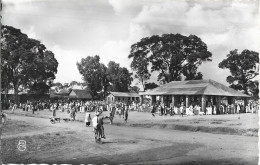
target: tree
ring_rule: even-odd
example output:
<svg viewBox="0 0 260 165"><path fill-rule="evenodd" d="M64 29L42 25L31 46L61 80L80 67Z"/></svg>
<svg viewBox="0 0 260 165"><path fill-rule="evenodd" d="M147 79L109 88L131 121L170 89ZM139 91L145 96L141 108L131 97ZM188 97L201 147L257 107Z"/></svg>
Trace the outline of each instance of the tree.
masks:
<svg viewBox="0 0 260 165"><path fill-rule="evenodd" d="M103 100L109 93L109 90L108 92L110 84L109 79L109 75L107 71L107 67L103 64L100 65L101 77L101 81L102 89L101 96Z"/></svg>
<svg viewBox="0 0 260 165"><path fill-rule="evenodd" d="M72 81L69 85L71 87L76 86L74 85L79 85L81 84L76 81Z"/></svg>
<svg viewBox="0 0 260 165"><path fill-rule="evenodd" d="M63 85L59 82L55 82L57 83L53 83L52 86L55 86L59 89L63 89Z"/></svg>
<svg viewBox="0 0 260 165"><path fill-rule="evenodd" d="M230 51L230 53L228 54L226 59L219 63L219 68L225 69L229 69L231 74L226 79L226 80L230 85L231 83L230 87L240 91L242 91L246 94L256 95L258 92L258 82L253 80L258 74L259 76L259 53L254 51L247 50L247 49L242 51L240 54L237 49Z"/></svg>
<svg viewBox="0 0 260 165"><path fill-rule="evenodd" d="M201 73L197 73L197 68L204 62L211 61L212 54L208 51L207 46L200 38L194 35L186 36L179 34L163 34L162 36L154 35L150 37L144 38L140 41L132 45L131 48L130 54L127 58L133 58L131 65L132 69L137 71L137 77L146 79L145 78L149 77L147 68L151 64L151 72L155 71L159 71L158 80L162 79L166 82L174 81L178 81L182 79L181 77L185 76L187 80L192 79L198 78L202 78Z"/></svg>
<svg viewBox="0 0 260 165"><path fill-rule="evenodd" d="M146 83L145 86L145 90L153 89L160 86L158 85L153 82L154 83Z"/></svg>
<svg viewBox="0 0 260 165"><path fill-rule="evenodd" d="M108 63L107 72L108 78L110 83L111 83L110 91L117 92L129 92L129 89L128 89L131 84L132 80L132 73L129 72L127 68L123 67L119 67L121 66L119 64L114 62L115 61L111 61Z"/></svg>
<svg viewBox="0 0 260 165"><path fill-rule="evenodd" d="M47 84L43 82L39 82L41 83L35 83L30 87L30 91L31 93L44 94L48 92L50 88L50 85Z"/></svg>
<svg viewBox="0 0 260 165"><path fill-rule="evenodd" d="M57 72L58 63L54 56L54 55L51 51L47 50L45 46L39 41L34 39L28 38L28 36L20 31L20 30L13 27L4 25L2 28L1 39L1 44L2 60L1 62L2 68L5 68L6 73L10 79L11 86L13 87L15 95L15 101L18 102L17 98L18 94L18 90L20 86L28 88L32 88L36 84L43 83L47 84L54 79Z"/></svg>
<svg viewBox="0 0 260 165"><path fill-rule="evenodd" d="M81 61L76 64L80 73L83 77L83 78L87 85L87 87L91 94L93 98L98 98L98 93L102 91L102 83L101 85L102 79L102 70L100 61L100 57L97 55L93 56L87 56L86 58L82 58Z"/></svg>
<svg viewBox="0 0 260 165"><path fill-rule="evenodd" d="M145 88L145 86L144 85L147 79L148 80L150 78L151 74L150 74L148 69L149 61L145 56L143 52L141 52L137 51L135 57L131 63L131 65L130 65L132 70L135 71L135 78L137 78L141 83L143 87L144 90Z"/></svg>
<svg viewBox="0 0 260 165"><path fill-rule="evenodd" d="M92 57L90 55L86 58L81 59L81 62L77 63L78 71L79 69L80 74L82 74L84 80L87 85L87 88L95 98L99 98L101 96L102 100L103 99L108 95L110 91L121 92L128 92L128 88L130 85L132 80L131 75L133 74L129 72L127 68L121 68L119 64L112 61L109 62L107 67L103 64L99 62L101 58L97 55Z"/></svg>
<svg viewBox="0 0 260 165"><path fill-rule="evenodd" d="M129 92L133 92L131 93L136 92L134 93L139 93L140 89L139 87L135 86L130 86L129 88Z"/></svg>
<svg viewBox="0 0 260 165"><path fill-rule="evenodd" d="M249 86L249 93L251 93L253 98L253 99L258 100L259 98L259 83L256 79L255 81L250 82L248 86Z"/></svg>

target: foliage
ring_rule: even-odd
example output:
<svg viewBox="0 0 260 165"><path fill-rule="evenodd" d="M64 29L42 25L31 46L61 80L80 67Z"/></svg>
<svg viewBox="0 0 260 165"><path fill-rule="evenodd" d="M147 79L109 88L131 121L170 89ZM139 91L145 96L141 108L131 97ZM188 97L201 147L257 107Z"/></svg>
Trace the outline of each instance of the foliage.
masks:
<svg viewBox="0 0 260 165"><path fill-rule="evenodd" d="M47 50L45 46L39 41L34 39L28 38L28 36L20 31L20 30L10 26L2 25L1 42L1 46L2 60L1 65L4 72L8 77L9 79L7 80L14 89L16 97L17 98L18 93L18 89L21 85L24 88L32 88L34 84L44 83L46 84L54 79L57 72L58 63L54 56L54 55L51 51Z"/></svg>
<svg viewBox="0 0 260 165"><path fill-rule="evenodd" d="M98 92L101 92L102 88L102 83L101 85L102 79L102 70L101 68L100 57L97 55L93 56L87 56L86 58L82 58L80 62L77 62L77 66L80 73L83 77L84 81L86 82L91 95L92 95L93 98L97 98L98 96Z"/></svg>
<svg viewBox="0 0 260 165"><path fill-rule="evenodd" d="M82 85L80 83L76 81L72 81L69 85L71 87L75 86L76 85Z"/></svg>
<svg viewBox="0 0 260 165"><path fill-rule="evenodd" d="M140 89L139 87L135 86L130 86L129 88L129 92L132 92L139 93Z"/></svg>
<svg viewBox="0 0 260 165"><path fill-rule="evenodd" d="M154 35L150 37L144 38L140 41L132 45L130 53L129 58L132 58L131 68L137 72L137 77L144 79L144 80L149 77L148 66L151 65L151 72L155 71L159 71L158 80L162 80L165 82L176 81L181 80L181 76L185 76L187 80L202 78L202 74L197 72L198 67L204 62L211 61L212 54L208 51L207 46L200 38L194 35L186 36L179 34L163 34L162 36Z"/></svg>
<svg viewBox="0 0 260 165"><path fill-rule="evenodd" d="M52 86L55 86L59 88L60 89L64 88L63 87L63 85L59 82L55 82L57 83L53 83Z"/></svg>
<svg viewBox="0 0 260 165"><path fill-rule="evenodd" d="M229 69L231 74L226 79L229 84L231 84L230 87L244 92L245 94L258 95L259 90L258 87L258 82L253 80L258 74L259 76L259 53L254 51L247 50L247 49L242 51L240 54L237 49L234 50L230 51L230 53L228 54L226 59L219 63L219 68L225 69Z"/></svg>
<svg viewBox="0 0 260 165"><path fill-rule="evenodd" d="M145 53L137 51L139 52L136 52L135 57L131 63L131 67L134 72L135 70L135 74L134 77L138 79L141 83L143 87L143 89L145 89L144 85L147 79L148 80L150 78L151 74L150 74L148 69L149 61L147 58L145 58L144 54Z"/></svg>
<svg viewBox="0 0 260 165"><path fill-rule="evenodd" d="M30 93L44 94L48 92L50 88L50 86L43 82L39 82L41 83L35 83L31 86L30 91Z"/></svg>
<svg viewBox="0 0 260 165"><path fill-rule="evenodd" d="M153 89L157 87L158 87L160 86L154 83L146 83L145 86L145 90Z"/></svg>
<svg viewBox="0 0 260 165"><path fill-rule="evenodd" d="M132 80L131 75L132 75L128 70L127 68L122 67L121 68L119 64L112 61L109 62L107 68L104 64L100 63L100 58L97 54L96 56L89 56L85 58L81 59L81 62L77 63L77 66L79 71L81 75L83 75L84 80L87 85L87 89L89 90L91 94L94 98L98 98L101 96L102 100L103 99L108 95L110 91L119 92L128 92L128 88L130 85Z"/></svg>
<svg viewBox="0 0 260 165"><path fill-rule="evenodd" d="M110 91L117 92L129 92L128 88L130 85L132 81L132 73L129 72L127 68L123 67L119 67L121 66L119 64L114 62L115 61L110 61L108 64L107 73L110 84L111 82Z"/></svg>

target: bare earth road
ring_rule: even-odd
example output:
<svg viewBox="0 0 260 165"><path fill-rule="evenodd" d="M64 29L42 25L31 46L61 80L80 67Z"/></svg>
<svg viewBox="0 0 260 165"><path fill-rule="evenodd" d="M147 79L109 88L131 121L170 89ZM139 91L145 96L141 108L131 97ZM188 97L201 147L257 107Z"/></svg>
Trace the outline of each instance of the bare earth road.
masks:
<svg viewBox="0 0 260 165"><path fill-rule="evenodd" d="M33 117L9 115L9 122L19 121L29 123L29 125L34 125L37 129L33 128L28 131L16 131L3 133L2 139L6 140L14 138L35 137L34 141L28 141L26 145L28 149L25 151L14 151L14 155L18 155L17 159L4 158L9 161L3 163L68 163L75 164L86 163L100 164L104 163L109 164L198 164L258 164L258 137L231 135L216 134L197 132L179 131L163 129L147 128L128 127L105 124L105 128L106 138L103 144L98 144L94 143L94 134L91 127L85 127L83 122L65 122L61 121L61 123L51 124L48 119ZM40 148L34 151L30 151L30 143L38 143L37 135L47 134L51 138L57 135L59 139L66 139L65 143L56 143L54 138L52 145ZM17 145L15 140L13 145Z"/></svg>

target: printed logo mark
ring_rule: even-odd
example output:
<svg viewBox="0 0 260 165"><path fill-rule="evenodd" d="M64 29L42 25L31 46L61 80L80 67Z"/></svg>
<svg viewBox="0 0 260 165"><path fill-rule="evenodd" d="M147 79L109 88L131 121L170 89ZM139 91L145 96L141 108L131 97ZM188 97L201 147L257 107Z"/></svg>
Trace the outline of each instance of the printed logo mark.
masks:
<svg viewBox="0 0 260 165"><path fill-rule="evenodd" d="M19 140L19 142L17 146L18 150L21 151L25 151L26 149L26 141L24 140Z"/></svg>

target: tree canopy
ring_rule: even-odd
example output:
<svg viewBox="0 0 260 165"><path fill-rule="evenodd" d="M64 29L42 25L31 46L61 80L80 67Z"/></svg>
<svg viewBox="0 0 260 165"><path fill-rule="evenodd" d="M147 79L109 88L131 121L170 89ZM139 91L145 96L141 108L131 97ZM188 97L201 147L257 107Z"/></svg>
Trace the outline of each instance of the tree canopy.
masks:
<svg viewBox="0 0 260 165"><path fill-rule="evenodd" d="M254 80L254 79L258 74L259 76L259 53L254 51L248 50L244 50L240 53L239 54L237 49L230 51L230 53L228 54L226 59L219 63L219 68L225 69L229 69L229 70L231 74L226 78L226 80L230 85L231 83L230 87L244 92L245 94L258 95L259 90L258 89L258 81Z"/></svg>
<svg viewBox="0 0 260 165"><path fill-rule="evenodd" d="M148 67L151 66L151 72L155 71L159 71L158 80L163 80L164 82L177 81L181 80L183 75L186 80L202 79L202 75L199 71L197 74L197 68L204 62L211 61L212 54L208 51L207 46L200 38L194 35L186 36L179 34L163 34L162 36L154 35L153 36L144 38L140 41L132 45L130 53L128 57L132 59L131 66L132 70L136 71L136 76L140 81L144 80L149 79L150 75Z"/></svg>
<svg viewBox="0 0 260 165"><path fill-rule="evenodd" d="M28 38L26 34L22 33L20 29L17 29L13 27L3 25L2 28L1 38L1 42L2 62L1 61L2 73L0 74L7 74L3 77L8 77L8 81L9 81L12 88L14 88L15 94L17 96L19 87L22 86L25 88L34 88L38 85L43 83L47 84L54 79L57 72L58 63L54 55L51 51L47 50L44 44L39 41L35 39Z"/></svg>
<svg viewBox="0 0 260 165"><path fill-rule="evenodd" d="M160 86L158 85L153 82L151 83L146 83L145 85L145 89L144 90L154 89L155 88Z"/></svg>
<svg viewBox="0 0 260 165"><path fill-rule="evenodd" d="M121 66L119 64L114 62L115 61L110 61L108 64L107 72L109 79L110 84L111 82L111 88L110 90L114 92L129 92L129 87L131 84L132 80L131 75L132 77L132 73L129 72L127 68L123 67L119 67Z"/></svg>
<svg viewBox="0 0 260 165"><path fill-rule="evenodd" d="M127 92L129 91L129 87L132 81L131 75L133 74L129 72L127 68L122 67L121 68L119 64L114 62L115 61L110 61L106 67L104 64L100 63L100 58L97 54L96 56L88 56L85 58L81 59L81 61L77 63L77 66L80 73L83 77L84 80L87 84L88 88L91 92L92 96L96 97L97 98L101 95L102 99L103 98L111 91L118 92Z"/></svg>
<svg viewBox="0 0 260 165"><path fill-rule="evenodd" d="M87 84L89 90L93 98L97 98L98 96L98 91L99 93L102 89L101 80L102 82L102 72L101 67L100 58L98 55L92 56L94 57L89 56L85 58L82 58L80 62L77 62L77 66L80 73L83 77L84 80Z"/></svg>

